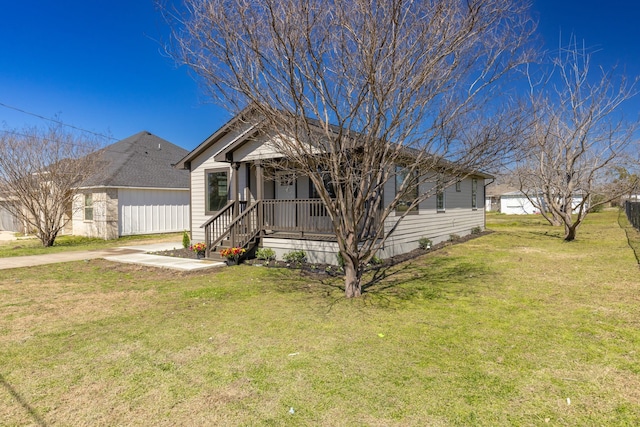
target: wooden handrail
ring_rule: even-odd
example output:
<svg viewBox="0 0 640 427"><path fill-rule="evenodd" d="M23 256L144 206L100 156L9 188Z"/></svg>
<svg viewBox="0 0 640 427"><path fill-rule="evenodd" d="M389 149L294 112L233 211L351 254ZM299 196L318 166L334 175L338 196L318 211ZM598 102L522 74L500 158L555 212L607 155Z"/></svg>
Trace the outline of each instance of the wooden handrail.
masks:
<svg viewBox="0 0 640 427"><path fill-rule="evenodd" d="M204 228L208 225L217 220L218 218L227 213L227 211L233 207L235 202L234 201L230 201L215 215L209 219L198 228Z"/></svg>
<svg viewBox="0 0 640 427"><path fill-rule="evenodd" d="M209 257L212 249L218 245L223 240L228 238L232 247L244 247L254 238L260 233L263 228L260 219L260 210L262 206L259 200L244 210L242 213L225 225L225 229L215 234L208 229L215 223L209 223L205 229L206 256Z"/></svg>
<svg viewBox="0 0 640 427"><path fill-rule="evenodd" d="M204 256L209 257L213 241L220 241L220 236L224 236L228 231L229 224L232 222L233 214L233 210L235 205L235 201L231 201L226 205L214 216L201 225L200 228L205 228L205 243L206 247Z"/></svg>
<svg viewBox="0 0 640 427"><path fill-rule="evenodd" d="M261 200L260 202L259 200L244 210L229 226L229 238L232 247L244 247L264 229L260 220L261 215L259 214L262 208ZM213 244L216 245L218 241Z"/></svg>

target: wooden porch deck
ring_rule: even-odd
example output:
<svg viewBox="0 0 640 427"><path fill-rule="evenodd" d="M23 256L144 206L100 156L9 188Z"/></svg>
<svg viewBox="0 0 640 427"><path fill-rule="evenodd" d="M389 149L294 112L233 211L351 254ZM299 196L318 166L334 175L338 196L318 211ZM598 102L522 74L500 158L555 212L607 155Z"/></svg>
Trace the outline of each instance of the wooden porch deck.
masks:
<svg viewBox="0 0 640 427"><path fill-rule="evenodd" d="M297 232L285 231L265 231L262 237L270 238L289 239L307 240L326 241L330 241L334 242L337 241L335 235L330 233Z"/></svg>

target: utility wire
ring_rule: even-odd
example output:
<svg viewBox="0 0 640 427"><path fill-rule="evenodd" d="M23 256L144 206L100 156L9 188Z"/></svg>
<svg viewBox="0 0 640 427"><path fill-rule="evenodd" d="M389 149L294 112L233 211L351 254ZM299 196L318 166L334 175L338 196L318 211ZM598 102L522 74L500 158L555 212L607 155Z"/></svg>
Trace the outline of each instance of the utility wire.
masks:
<svg viewBox="0 0 640 427"><path fill-rule="evenodd" d="M38 136L38 139L50 142L59 142L64 145L69 145L73 146L86 148L99 151L103 150L107 150L108 152L113 153L128 154L128 152L114 149L112 146L102 147L96 147L84 144L69 142L54 141L54 140L44 137ZM1 133L8 134L30 138L33 136L19 132L1 129L0 130Z"/></svg>
<svg viewBox="0 0 640 427"><path fill-rule="evenodd" d="M91 131L68 124L61 121L49 118L15 107L0 102L0 106L23 113L29 115L45 120L53 122L60 125L68 127L97 136L111 140L119 140L116 138L112 137L102 134Z"/></svg>

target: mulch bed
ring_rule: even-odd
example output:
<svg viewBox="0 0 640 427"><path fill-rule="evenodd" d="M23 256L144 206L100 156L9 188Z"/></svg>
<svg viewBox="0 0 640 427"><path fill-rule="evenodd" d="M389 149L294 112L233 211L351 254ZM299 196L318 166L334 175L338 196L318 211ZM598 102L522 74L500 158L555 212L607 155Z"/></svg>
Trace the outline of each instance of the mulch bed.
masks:
<svg viewBox="0 0 640 427"><path fill-rule="evenodd" d="M273 268L283 268L298 269L303 272L315 275L342 276L343 272L341 268L335 265L323 264L299 263L288 263L284 261L276 260L269 261L254 259L242 260L243 264ZM430 250L417 249L400 255L385 259L379 264L372 264L368 265L367 269L372 270L390 267L416 258L422 255L440 250L448 246L465 242L491 233L491 231L485 231L477 234L471 234L458 238L454 241L446 241L432 246ZM150 252L151 254L184 258L197 259L197 252L182 248L176 248L176 249L164 251Z"/></svg>
<svg viewBox="0 0 640 427"><path fill-rule="evenodd" d="M151 254L164 256L168 256L180 258L197 259L197 255L196 252L183 248L175 248L175 249L163 251L149 252Z"/></svg>

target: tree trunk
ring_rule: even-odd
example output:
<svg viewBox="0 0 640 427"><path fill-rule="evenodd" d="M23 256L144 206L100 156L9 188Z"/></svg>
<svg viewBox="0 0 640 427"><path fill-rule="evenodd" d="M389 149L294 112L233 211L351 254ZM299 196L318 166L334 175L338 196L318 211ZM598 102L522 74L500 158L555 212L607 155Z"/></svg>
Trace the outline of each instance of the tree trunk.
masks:
<svg viewBox="0 0 640 427"><path fill-rule="evenodd" d="M574 226L565 226L565 236L564 240L567 241L572 241L576 239L577 224L572 225Z"/></svg>
<svg viewBox="0 0 640 427"><path fill-rule="evenodd" d="M41 234L40 238L41 242L44 247L50 247L54 245L57 235L57 234L47 233L45 234Z"/></svg>
<svg viewBox="0 0 640 427"><path fill-rule="evenodd" d="M345 284L345 296L348 298L352 298L361 296L362 290L362 285L361 281L362 277L362 270L358 264L360 264L349 256L343 256L344 260Z"/></svg>

